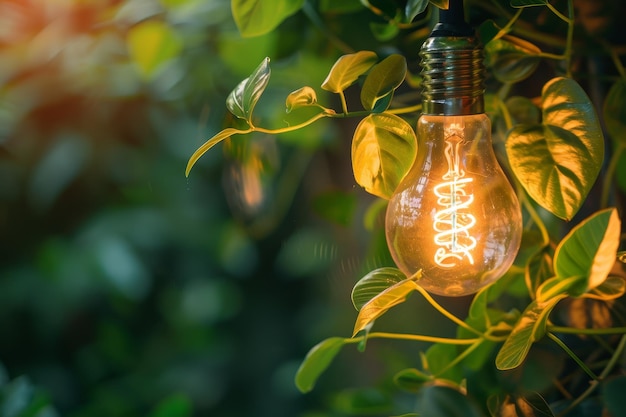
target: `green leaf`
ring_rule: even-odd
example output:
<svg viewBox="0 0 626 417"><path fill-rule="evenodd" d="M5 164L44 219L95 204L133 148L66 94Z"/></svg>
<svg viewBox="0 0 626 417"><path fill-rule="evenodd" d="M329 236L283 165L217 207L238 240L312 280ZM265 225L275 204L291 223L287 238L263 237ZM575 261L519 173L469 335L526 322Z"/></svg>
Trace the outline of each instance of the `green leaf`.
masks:
<svg viewBox="0 0 626 417"><path fill-rule="evenodd" d="M331 69L328 75L321 86L325 90L335 93L340 93L357 81L359 77L365 73L375 64L378 59L377 55L373 52L369 51L361 51L356 53L344 55L337 60Z"/></svg>
<svg viewBox="0 0 626 417"><path fill-rule="evenodd" d="M407 22L412 22L415 17L419 14L425 11L427 6L428 6L429 2L428 0L408 0L406 4L404 14L405 12L405 18Z"/></svg>
<svg viewBox="0 0 626 417"><path fill-rule="evenodd" d="M621 79L612 85L605 99L603 106L603 114L606 128L611 138L626 147L626 81Z"/></svg>
<svg viewBox="0 0 626 417"><path fill-rule="evenodd" d="M501 417L553 417L554 415L543 397L537 393L532 392L522 396L518 395L498 394L489 397L487 401L487 406L491 415Z"/></svg>
<svg viewBox="0 0 626 417"><path fill-rule="evenodd" d="M407 72L407 64L404 56L397 54L392 54L373 67L368 74L361 90L361 103L366 110L373 110L376 106L378 101L392 93L404 80Z"/></svg>
<svg viewBox="0 0 626 417"><path fill-rule="evenodd" d="M396 373L393 378L394 382L399 388L412 392L417 392L427 383L433 380L432 376L414 368L408 368Z"/></svg>
<svg viewBox="0 0 626 417"><path fill-rule="evenodd" d="M248 133L248 131L244 131L232 128L226 128L211 138L198 148L192 155L189 159L186 168L185 172L185 176L189 176L190 171L201 156L214 146L220 142L230 137L235 134Z"/></svg>
<svg viewBox="0 0 626 417"><path fill-rule="evenodd" d="M545 328L548 317L555 305L562 299L566 298L567 294L560 294L541 303L536 300L532 301L525 310L509 336L505 341L496 358L496 365L498 369L503 370L513 369L520 365L526 357L532 344L541 338L545 333Z"/></svg>
<svg viewBox="0 0 626 417"><path fill-rule="evenodd" d="M581 295L584 298L588 298L601 300L605 301L620 298L626 291L626 281L622 277L616 276L609 276L604 282L597 287L586 293Z"/></svg>
<svg viewBox="0 0 626 417"><path fill-rule="evenodd" d="M406 279L395 284L378 294L368 302L362 306L356 319L353 332L353 336L363 329L369 324L384 314L393 307L404 302L411 293L416 290L417 283L414 281L422 275L419 273L414 276Z"/></svg>
<svg viewBox="0 0 626 417"><path fill-rule="evenodd" d="M610 378L602 382L602 397L609 415L616 417L624 415L624 394L626 391L626 376L622 375Z"/></svg>
<svg viewBox="0 0 626 417"><path fill-rule="evenodd" d="M547 5L547 0L511 0L510 5L515 8L521 8L535 6L543 6Z"/></svg>
<svg viewBox="0 0 626 417"><path fill-rule="evenodd" d="M540 61L540 56L541 50L533 44L522 39L510 35L506 35L500 38L490 40L485 46L485 66L491 69L492 73L499 81L507 83L516 83L530 76L536 69Z"/></svg>
<svg viewBox="0 0 626 417"><path fill-rule="evenodd" d="M397 284L402 281L406 280L406 275L397 268L389 267L383 267L370 272L358 281L353 288L351 295L352 302L357 311L359 310L367 303L387 289Z"/></svg>
<svg viewBox="0 0 626 417"><path fill-rule="evenodd" d="M528 262L525 268L525 281L528 292L532 298L534 298L538 288L545 281L554 276L553 260L549 253L547 253L547 248L536 253Z"/></svg>
<svg viewBox="0 0 626 417"><path fill-rule="evenodd" d="M557 246L554 257L554 268L557 276L563 278L574 276L582 276L588 278L583 293L602 284L610 272L615 262L620 242L621 223L616 209L607 209L598 212L581 222L568 233Z"/></svg>
<svg viewBox="0 0 626 417"><path fill-rule="evenodd" d="M415 410L419 416L430 417L481 417L482 414L466 395L462 394L458 390L445 386L426 386L417 395Z"/></svg>
<svg viewBox="0 0 626 417"><path fill-rule="evenodd" d="M162 21L154 20L146 20L130 28L127 37L127 46L129 50L130 57L136 66L142 78L146 80L150 80L155 76L162 65L179 55L183 47L183 43L181 39L171 27Z"/></svg>
<svg viewBox="0 0 626 417"><path fill-rule="evenodd" d="M175 394L167 397L159 402L159 403L150 415L150 417L187 417L192 415L192 403L188 396L181 394Z"/></svg>
<svg viewBox="0 0 626 417"><path fill-rule="evenodd" d="M398 116L387 113L369 115L360 122L355 131L352 143L352 165L355 178L358 184L370 193L388 200L413 164L417 151L417 140L414 130L408 123Z"/></svg>
<svg viewBox="0 0 626 417"><path fill-rule="evenodd" d="M435 343L429 347L422 358L425 363L423 367L436 378L448 381L459 385L465 377L462 369L457 366L450 367L449 364L458 357L461 351L459 346L451 344Z"/></svg>
<svg viewBox="0 0 626 417"><path fill-rule="evenodd" d="M521 124L514 127L509 132L506 144L506 150L511 167L516 177L532 198L543 207L557 216L567 220L571 219L580 208L595 181L601 167L604 155L603 134L591 102L581 87L573 80L565 78L554 78L544 86L542 94L542 104L543 124Z"/></svg>
<svg viewBox="0 0 626 417"><path fill-rule="evenodd" d="M346 339L339 337L331 337L319 343L308 352L304 360L297 371L295 378L295 383L298 389L303 393L311 391L319 377L330 364L335 357L346 343Z"/></svg>
<svg viewBox="0 0 626 417"><path fill-rule="evenodd" d="M389 41L396 37L400 31L399 27L394 21L382 23L372 22L369 25L369 26L372 33L377 40L383 42Z"/></svg>
<svg viewBox="0 0 626 417"><path fill-rule="evenodd" d="M263 0L232 0L231 4L233 16L240 33L244 37L251 37L266 34L274 29L285 19L299 10L300 10L305 0L274 0L270 2Z"/></svg>
<svg viewBox="0 0 626 417"><path fill-rule="evenodd" d="M580 288L585 286L585 278L582 276L570 276L565 278L556 276L549 279L542 283L538 288L535 296L537 303L544 303L555 297L563 296L570 296L581 292Z"/></svg>
<svg viewBox="0 0 626 417"><path fill-rule="evenodd" d="M286 99L286 112L289 113L293 110L301 107L305 107L315 105L317 102L317 98L315 90L310 87L306 86L290 93Z"/></svg>
<svg viewBox="0 0 626 417"><path fill-rule="evenodd" d="M229 111L237 117L246 120L250 125L252 115L254 108L268 84L271 74L271 70L269 64L270 60L267 56L250 76L242 81L238 85L229 95L226 101L226 105Z"/></svg>
<svg viewBox="0 0 626 417"><path fill-rule="evenodd" d="M513 120L513 124L535 124L540 123L540 119L541 115L540 110L530 99L522 96L512 96L506 100L505 104Z"/></svg>

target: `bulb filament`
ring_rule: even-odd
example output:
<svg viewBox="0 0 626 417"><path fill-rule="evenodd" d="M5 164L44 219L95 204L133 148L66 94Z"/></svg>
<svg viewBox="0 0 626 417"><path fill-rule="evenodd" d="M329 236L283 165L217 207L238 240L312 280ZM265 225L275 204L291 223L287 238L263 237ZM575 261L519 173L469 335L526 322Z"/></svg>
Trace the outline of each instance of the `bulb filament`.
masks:
<svg viewBox="0 0 626 417"><path fill-rule="evenodd" d="M473 178L465 176L465 172L461 167L460 148L464 141L463 132L459 125L454 123L446 131L445 147L444 151L449 170L442 176L443 182L434 187L434 192L437 198L437 203L440 208L435 212L433 227L436 233L434 241L439 248L435 251L434 262L441 267L454 267L465 258L473 265L474 261L471 251L476 247L477 241L470 233L470 229L476 224L476 218L469 212L469 208L474 200L473 194L467 192L466 185L472 182Z"/></svg>

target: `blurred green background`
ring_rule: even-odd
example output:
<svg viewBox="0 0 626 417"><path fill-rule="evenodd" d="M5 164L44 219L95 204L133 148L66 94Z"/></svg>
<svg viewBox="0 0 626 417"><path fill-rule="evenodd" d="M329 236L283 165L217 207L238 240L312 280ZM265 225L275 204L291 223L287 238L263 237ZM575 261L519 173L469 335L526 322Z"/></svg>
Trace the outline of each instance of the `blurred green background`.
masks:
<svg viewBox="0 0 626 417"><path fill-rule="evenodd" d="M349 386L347 378L364 385L378 376L376 363L360 355L359 366L372 365L370 370L346 372L354 355L347 354L312 394L300 395L293 384L294 373L309 348L328 335L348 335L355 315L348 294L361 272L388 262L379 224L367 229L361 219L372 200L354 186L348 158L352 125L317 124L296 134L234 139L206 154L186 179L183 172L190 153L229 122L224 103L227 94L267 56L272 58L272 80L256 112L271 123L284 123L284 99L289 92L308 84L317 89L345 45L327 36L310 23L316 16L297 13L268 35L243 40L233 22L229 0L0 0L0 395L0 416L154 416L316 416L331 403L342 405L328 395L333 388ZM328 22L357 49L375 46L368 31L356 30L354 15L332 17ZM348 1L342 7L362 9L358 1ZM372 14L365 10L356 15L369 20ZM404 306L398 314L415 314ZM401 361L396 351L388 360Z"/></svg>

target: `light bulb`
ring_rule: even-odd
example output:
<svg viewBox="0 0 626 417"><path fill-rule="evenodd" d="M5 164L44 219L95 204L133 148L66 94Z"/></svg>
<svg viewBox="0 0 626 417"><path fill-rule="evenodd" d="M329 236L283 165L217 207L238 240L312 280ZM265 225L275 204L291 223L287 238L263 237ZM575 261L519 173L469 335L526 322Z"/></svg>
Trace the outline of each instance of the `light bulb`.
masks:
<svg viewBox="0 0 626 417"><path fill-rule="evenodd" d="M450 27L440 23L421 50L424 81L423 112L417 123L417 134L420 141L416 161L389 201L386 216L386 237L391 254L399 269L409 276L423 270L418 283L429 292L449 296L459 296L473 293L501 277L513 263L519 249L522 231L522 218L520 206L513 189L497 161L492 147L490 119L484 114L483 95L482 52L474 38L467 35L467 28L461 27L463 37L455 33L450 37Z"/></svg>

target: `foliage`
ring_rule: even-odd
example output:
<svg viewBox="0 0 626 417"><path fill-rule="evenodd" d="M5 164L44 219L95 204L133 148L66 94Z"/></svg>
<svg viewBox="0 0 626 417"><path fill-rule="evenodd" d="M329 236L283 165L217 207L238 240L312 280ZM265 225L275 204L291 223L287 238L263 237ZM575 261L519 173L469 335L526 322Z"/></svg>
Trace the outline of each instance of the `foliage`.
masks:
<svg viewBox="0 0 626 417"><path fill-rule="evenodd" d="M296 374L296 384L302 392L309 392L345 344L357 344L362 352L366 341L375 338L410 340L432 344L421 356L421 370L414 367L399 371L393 380L398 387L416 393L415 407L400 407L395 413L447 416L468 415L515 416L564 415L572 411L591 416L577 406L596 398L609 413L615 405L619 377L606 385L607 376L622 374L626 331L619 309L601 326L594 314L580 327L577 313L565 306L580 301L613 308L626 290L625 278L618 276L622 225L618 214L615 181L617 165L623 150L624 71L617 47L586 37L586 42L598 41L616 66L601 117L579 80L601 75L580 73L575 63L584 33L576 32L573 2L511 1L509 9L494 1L486 5L467 1L468 6L484 12L475 22L487 53L485 62L491 77L487 97L502 164L514 181L526 215L522 250L507 276L473 296L466 320L456 316L419 286L419 273L410 278L390 265L372 270L354 285L352 300L358 312L351 338L329 337L310 350ZM353 134L351 159L354 179L367 193L388 200L414 162L419 143L408 121L421 107L398 99L398 92L420 85L420 79L407 71L411 67L402 53L383 54L365 50L339 56L320 88L339 96L340 110L322 105L314 88L307 85L287 95L286 108L289 115L306 110L313 111L301 121L278 128L262 128L252 112L268 84L269 72L266 59L227 99L227 109L244 122L244 128L225 128L199 147L189 160L186 173L212 147L234 135L261 133L277 135L300 130L323 119L360 118ZM430 305L457 327L454 337L409 333L384 333L371 331L374 323L395 307L405 303L412 292L419 292ZM503 380L533 364L532 352L549 342L561 352L560 362L568 358L589 382L587 389L566 389L567 374L555 382L534 380L543 392L532 392L511 382L482 388L476 385L490 378ZM385 19L386 30L372 26L372 34L384 42L401 36L402 29L419 34L429 27L432 6L447 8L442 2L408 1L405 8L363 1L368 11ZM594 201L594 188L603 167L605 147L602 121L614 143L606 171L601 178L602 196ZM261 12L253 15L270 31L277 23ZM357 88L361 107L355 111L347 98ZM589 337L599 341L597 349L587 352L582 342ZM531 93L523 98L524 85L539 85L538 98ZM551 24L536 24L530 32L526 26L538 15ZM565 325L560 325L559 312L567 317ZM598 397L598 388L604 385L603 397ZM234 14L242 12L234 1ZM369 411L377 414L374 404Z"/></svg>

